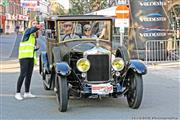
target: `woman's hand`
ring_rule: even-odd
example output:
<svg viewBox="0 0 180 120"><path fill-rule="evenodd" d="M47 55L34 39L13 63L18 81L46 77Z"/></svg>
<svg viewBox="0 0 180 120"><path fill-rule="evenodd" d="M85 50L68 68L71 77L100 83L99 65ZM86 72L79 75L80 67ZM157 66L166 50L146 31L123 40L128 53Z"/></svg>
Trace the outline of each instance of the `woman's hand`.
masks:
<svg viewBox="0 0 180 120"><path fill-rule="evenodd" d="M36 45L34 49L36 51L40 49L40 46L38 45Z"/></svg>

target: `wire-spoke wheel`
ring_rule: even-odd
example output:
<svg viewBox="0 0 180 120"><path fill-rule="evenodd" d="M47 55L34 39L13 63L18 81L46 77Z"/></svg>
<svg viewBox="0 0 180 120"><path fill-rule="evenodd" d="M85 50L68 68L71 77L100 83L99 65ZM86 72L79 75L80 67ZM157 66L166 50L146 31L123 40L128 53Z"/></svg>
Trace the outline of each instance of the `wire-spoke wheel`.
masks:
<svg viewBox="0 0 180 120"><path fill-rule="evenodd" d="M51 89L49 84L49 88L45 83L45 82L48 83L49 82L51 78L51 74L47 74L43 73L42 77L43 75L43 86L45 90L50 90Z"/></svg>
<svg viewBox="0 0 180 120"><path fill-rule="evenodd" d="M129 107L135 109L139 108L140 105L142 100L143 92L143 84L142 75L135 73L133 74L131 74L128 79L128 87L129 89L127 93L127 99Z"/></svg>

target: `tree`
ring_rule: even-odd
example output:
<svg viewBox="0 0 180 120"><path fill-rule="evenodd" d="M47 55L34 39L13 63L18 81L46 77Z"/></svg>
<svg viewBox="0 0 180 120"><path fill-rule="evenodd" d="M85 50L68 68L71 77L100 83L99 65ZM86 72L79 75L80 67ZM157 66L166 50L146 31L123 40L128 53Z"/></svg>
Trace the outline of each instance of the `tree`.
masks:
<svg viewBox="0 0 180 120"><path fill-rule="evenodd" d="M83 14L95 11L106 8L107 6L107 0L70 0L70 4L72 5L70 9L69 10L69 14L74 14L72 15L79 14Z"/></svg>
<svg viewBox="0 0 180 120"><path fill-rule="evenodd" d="M64 8L60 3L56 2L51 2L51 14L54 15L64 15L65 13L65 9Z"/></svg>
<svg viewBox="0 0 180 120"><path fill-rule="evenodd" d="M2 4L4 7L9 6L9 1L7 0L3 0L2 3Z"/></svg>
<svg viewBox="0 0 180 120"><path fill-rule="evenodd" d="M91 5L92 5L90 10L91 12L95 11L106 8L107 6L107 0L91 0Z"/></svg>

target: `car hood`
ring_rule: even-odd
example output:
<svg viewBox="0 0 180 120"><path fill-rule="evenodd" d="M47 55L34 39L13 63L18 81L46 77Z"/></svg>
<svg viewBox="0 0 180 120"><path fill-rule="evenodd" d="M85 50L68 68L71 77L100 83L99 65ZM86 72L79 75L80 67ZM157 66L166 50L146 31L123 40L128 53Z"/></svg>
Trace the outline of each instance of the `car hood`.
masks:
<svg viewBox="0 0 180 120"><path fill-rule="evenodd" d="M71 52L83 52L93 49L95 46L95 44L91 43L84 43L76 45L71 48Z"/></svg>
<svg viewBox="0 0 180 120"><path fill-rule="evenodd" d="M95 45L96 44L90 43L84 43L82 44L77 45L73 47L72 46L71 52L81 52L85 54L85 55L88 54L110 54L110 51L106 49Z"/></svg>

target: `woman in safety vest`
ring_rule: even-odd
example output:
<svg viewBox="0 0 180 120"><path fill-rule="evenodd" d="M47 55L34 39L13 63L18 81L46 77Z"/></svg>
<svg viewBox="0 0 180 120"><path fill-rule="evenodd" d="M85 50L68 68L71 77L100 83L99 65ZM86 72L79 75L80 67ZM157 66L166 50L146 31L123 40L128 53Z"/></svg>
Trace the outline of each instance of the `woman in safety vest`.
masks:
<svg viewBox="0 0 180 120"><path fill-rule="evenodd" d="M23 98L33 98L37 96L34 95L30 93L32 92L29 91L30 88L31 78L33 70L34 64L36 64L36 51L37 49L35 48L36 44L36 39L38 36L37 37L38 30L42 28L42 26L37 24L37 21L34 20L34 21L29 22L29 28L26 29L24 33L21 41L19 47L19 57L18 55L20 66L20 75L17 82L17 87L15 97L18 100L23 100ZM25 92L23 97L21 95L21 88L24 80L25 78Z"/></svg>

